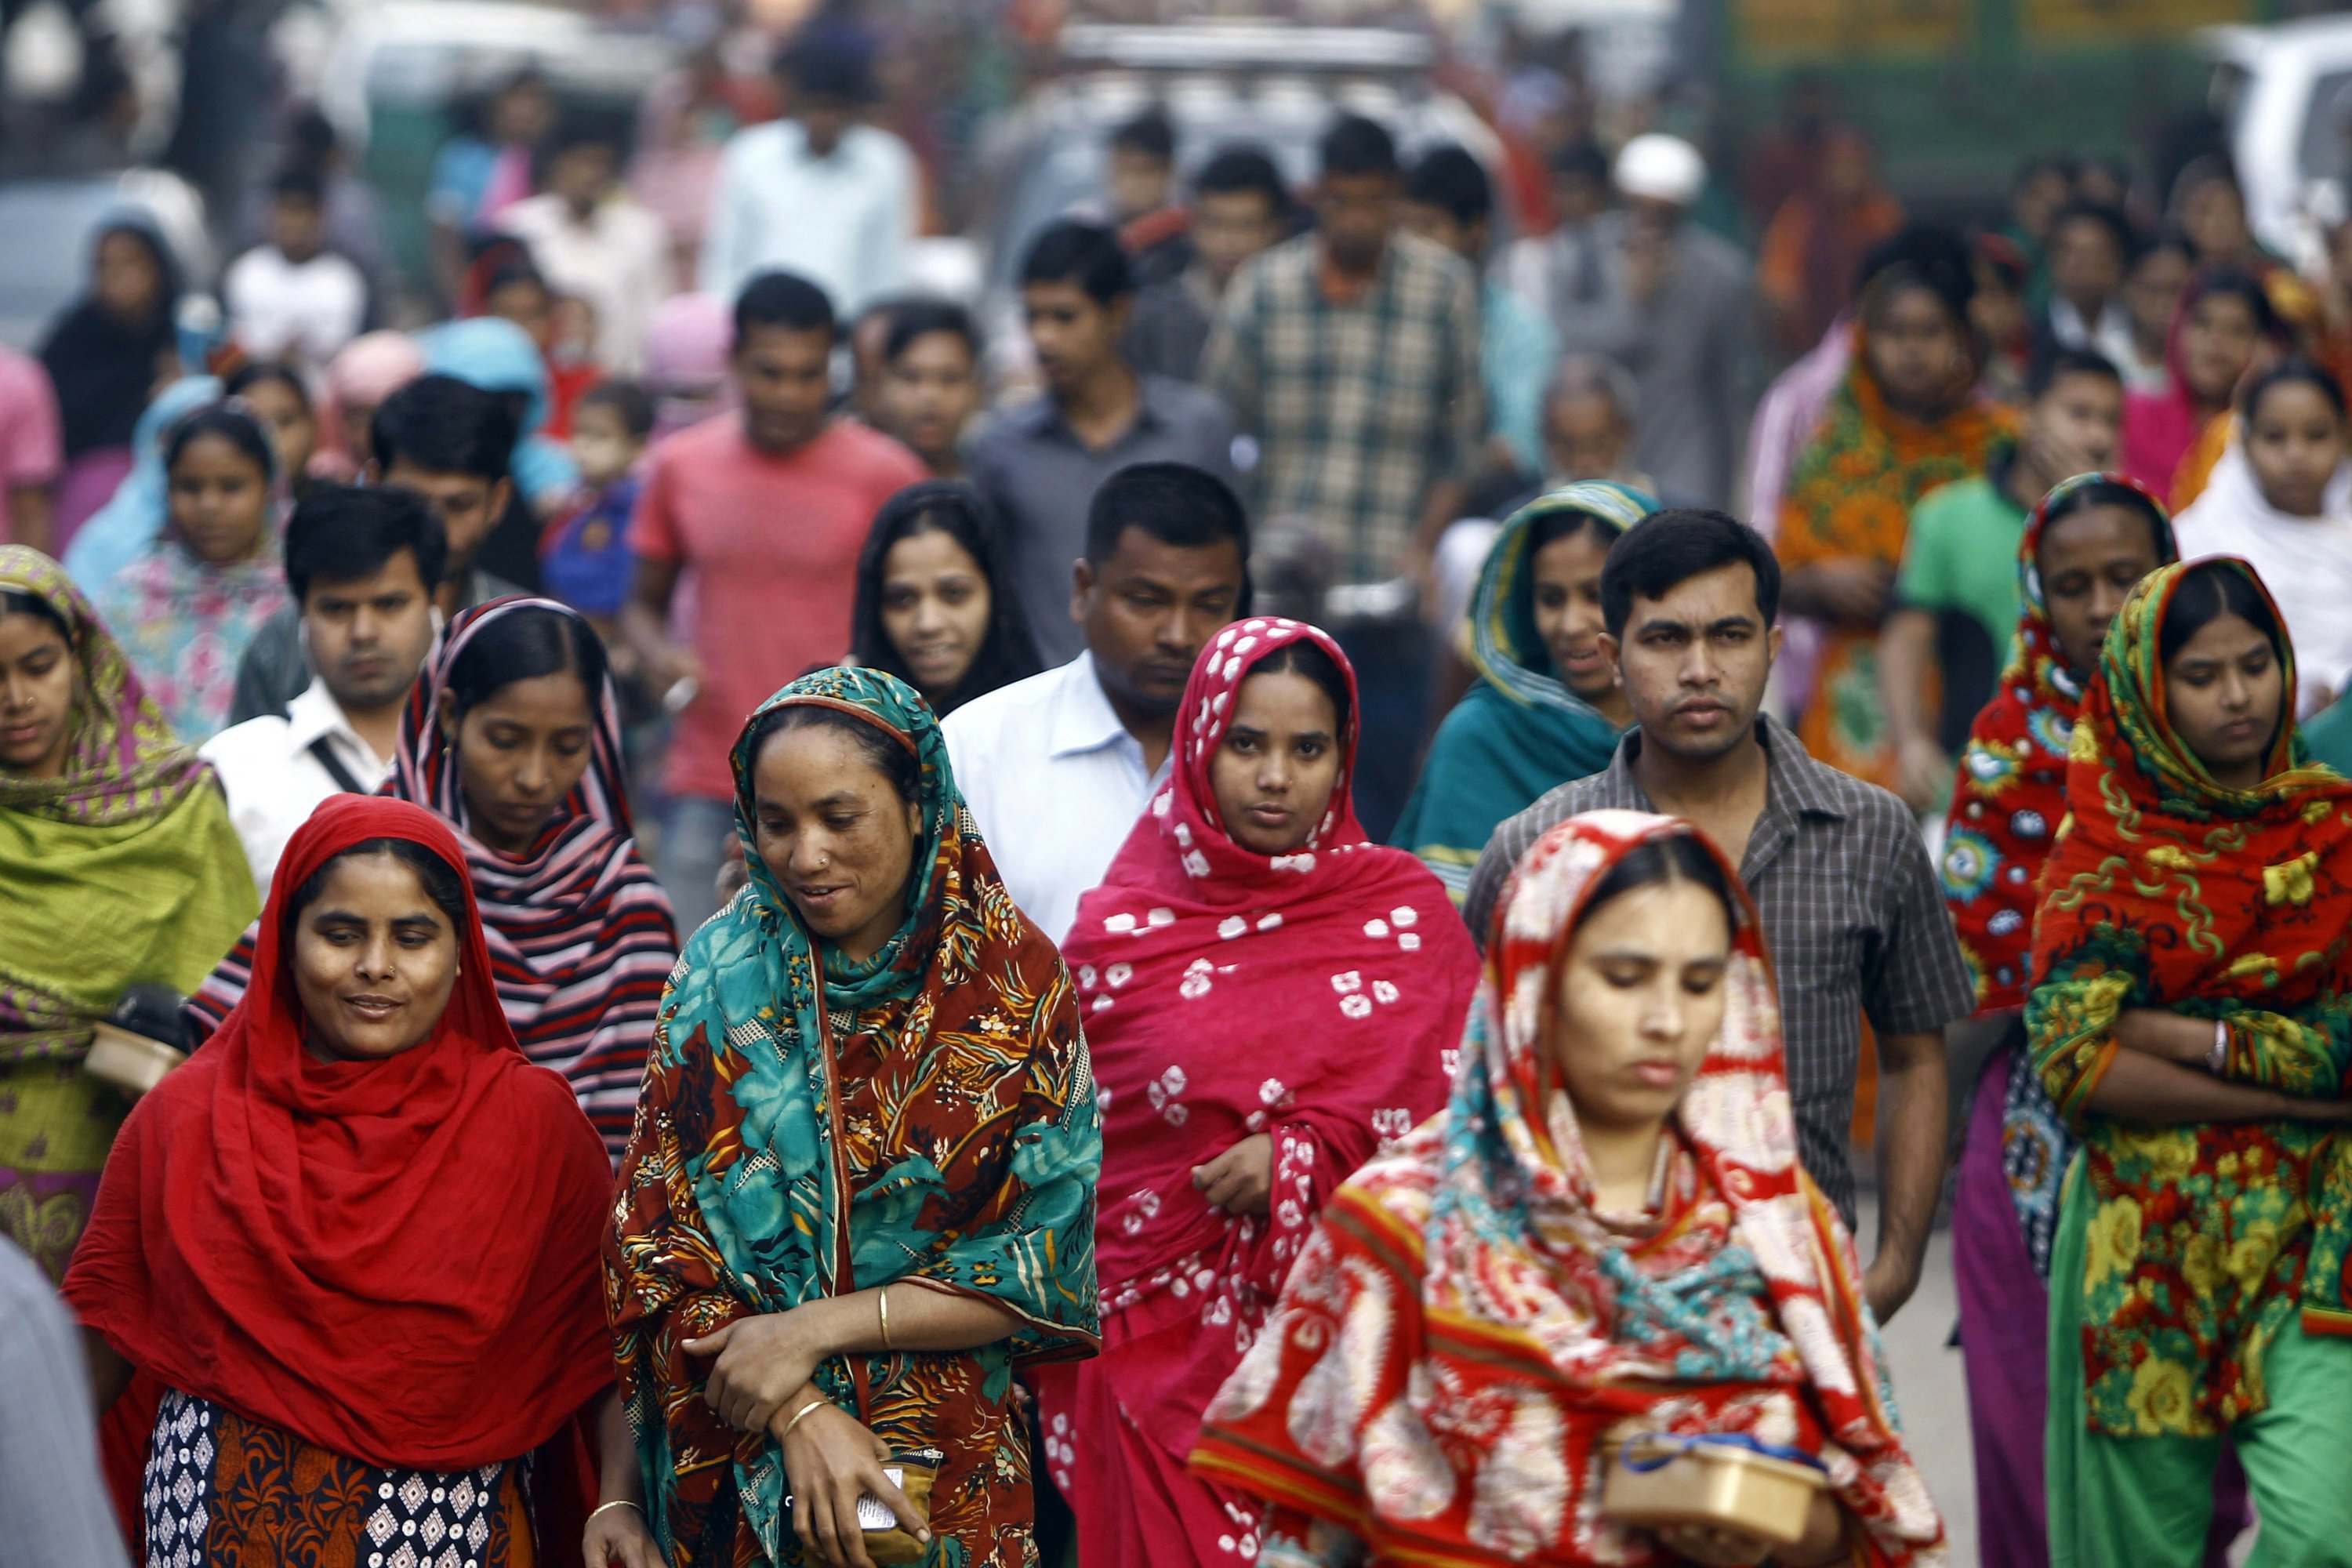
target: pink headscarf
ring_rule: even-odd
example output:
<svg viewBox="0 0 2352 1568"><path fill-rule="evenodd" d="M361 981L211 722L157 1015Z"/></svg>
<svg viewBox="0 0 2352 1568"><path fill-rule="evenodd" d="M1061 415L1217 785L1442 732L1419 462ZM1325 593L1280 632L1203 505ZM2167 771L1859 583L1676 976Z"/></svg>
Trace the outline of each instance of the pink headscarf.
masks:
<svg viewBox="0 0 2352 1568"><path fill-rule="evenodd" d="M349 403L375 405L425 372L426 363L423 350L405 333L380 330L357 338L331 359L325 372L326 399L320 415L321 438L319 458L334 471L322 477L349 478L363 462L365 432L345 432L341 426L341 409ZM314 471L322 462L313 461Z"/></svg>

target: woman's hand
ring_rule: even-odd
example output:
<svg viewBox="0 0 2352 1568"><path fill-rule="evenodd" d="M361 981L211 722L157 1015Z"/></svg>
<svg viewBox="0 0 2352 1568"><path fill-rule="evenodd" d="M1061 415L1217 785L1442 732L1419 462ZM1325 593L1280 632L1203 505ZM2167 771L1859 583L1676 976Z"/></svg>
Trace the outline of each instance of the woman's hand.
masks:
<svg viewBox="0 0 2352 1568"><path fill-rule="evenodd" d="M597 1511L589 1521L582 1546L586 1568L666 1568L664 1557L642 1511L635 1507L614 1507Z"/></svg>
<svg viewBox="0 0 2352 1568"><path fill-rule="evenodd" d="M802 1310L736 1320L704 1339L685 1341L680 1347L689 1355L717 1357L706 1381L705 1401L735 1431L751 1433L769 1428L788 1399L810 1381L815 1366L837 1349L817 1337L815 1314Z"/></svg>
<svg viewBox="0 0 2352 1568"><path fill-rule="evenodd" d="M871 1494L887 1504L919 1542L929 1543L928 1522L882 1469L890 1454L887 1445L848 1414L827 1403L807 1413L782 1440L793 1525L805 1555L836 1568L873 1568L865 1547L856 1508L861 1496ZM793 1421L790 1411L773 1424L779 1431Z"/></svg>
<svg viewBox="0 0 2352 1568"><path fill-rule="evenodd" d="M2215 1037L2214 1019L2189 1017L2161 1008L2137 1007L2123 1009L2113 1026L2112 1037L2120 1048L2203 1069L2210 1059Z"/></svg>
<svg viewBox="0 0 2352 1568"><path fill-rule="evenodd" d="M1269 1134L1260 1133L1246 1137L1204 1164L1192 1168L1191 1184L1203 1194L1210 1205L1232 1215L1262 1214L1268 1210L1272 1174L1272 1141Z"/></svg>

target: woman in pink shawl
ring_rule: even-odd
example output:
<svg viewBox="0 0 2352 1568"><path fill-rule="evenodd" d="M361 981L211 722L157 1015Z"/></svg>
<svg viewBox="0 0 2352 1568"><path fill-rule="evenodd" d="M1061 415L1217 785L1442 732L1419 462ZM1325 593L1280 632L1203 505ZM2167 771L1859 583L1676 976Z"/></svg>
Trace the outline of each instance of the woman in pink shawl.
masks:
<svg viewBox="0 0 2352 1568"><path fill-rule="evenodd" d="M325 395L320 413L320 439L310 465L311 478L340 483L351 482L364 468L370 458L369 428L375 408L394 391L425 373L425 353L407 334L381 330L360 336L333 357L325 372Z"/></svg>
<svg viewBox="0 0 2352 1568"><path fill-rule="evenodd" d="M2195 274L2182 294L2166 348L2166 385L2157 391L2128 394L2121 439L2121 466L2126 473L2161 499L2171 499L2176 474L2211 421L2226 417L2237 388L2266 342L2275 342L2281 329L2263 284L2251 274L2229 269L2210 269Z"/></svg>
<svg viewBox="0 0 2352 1568"><path fill-rule="evenodd" d="M1126 842L1101 888L1087 896L1063 950L1079 990L1106 1130L1097 1243L1104 1339L1099 1359L1038 1373L1045 1461L1075 1511L1079 1557L1090 1568L1225 1562L1255 1531L1257 1503L1186 1471L1202 1411L1258 1333L1328 1195L1378 1150L1442 1108L1477 971L1476 954L1440 882L1410 854L1367 842L1348 793L1359 738L1354 674L1334 640L1316 627L1264 616L1228 626L1200 657L1180 710L1178 766Z"/></svg>

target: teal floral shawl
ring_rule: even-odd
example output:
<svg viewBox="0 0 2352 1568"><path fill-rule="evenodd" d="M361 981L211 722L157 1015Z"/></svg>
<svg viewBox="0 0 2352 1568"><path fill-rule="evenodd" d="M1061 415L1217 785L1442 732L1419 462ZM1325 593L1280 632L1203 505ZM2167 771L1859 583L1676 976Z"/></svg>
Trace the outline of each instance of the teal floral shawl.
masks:
<svg viewBox="0 0 2352 1568"><path fill-rule="evenodd" d="M1018 1561L1028 1521L1028 1476L1007 1399L1014 1365L1091 1354L1098 1342L1092 1229L1101 1148L1093 1084L1068 976L1054 947L1013 905L955 786L935 717L914 690L880 671L828 668L786 686L752 715L734 752L738 826L752 879L687 943L662 1005L607 1249L609 1300L622 1378L646 1474L647 1513L673 1563L799 1562L778 1445L721 1426L701 1396L708 1364L677 1348L726 1322L903 1279L992 1301L1021 1321L1013 1338L959 1354L858 1356L821 1365L817 1384L899 1452L930 1447L945 1454L933 1494L934 1560L946 1565ZM755 848L751 808L752 740L763 717L789 704L832 708L874 724L919 759L921 832L904 924L870 959L853 963L812 939Z"/></svg>

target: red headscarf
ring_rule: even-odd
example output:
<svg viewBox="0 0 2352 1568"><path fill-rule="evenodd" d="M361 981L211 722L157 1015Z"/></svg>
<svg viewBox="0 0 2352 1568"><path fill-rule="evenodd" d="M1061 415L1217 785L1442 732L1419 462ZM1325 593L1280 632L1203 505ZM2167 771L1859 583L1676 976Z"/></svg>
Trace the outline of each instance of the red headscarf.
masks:
<svg viewBox="0 0 2352 1568"><path fill-rule="evenodd" d="M144 1374L378 1468L451 1471L514 1459L553 1437L614 1377L602 1311L598 1251L610 1178L606 1156L562 1078L528 1063L503 1016L458 842L432 814L403 801L341 795L322 805L287 847L260 929L254 984L215 1037L135 1108L117 1142L64 1291L80 1316ZM407 840L432 851L467 889L458 977L446 1014L426 1041L388 1061L327 1064L310 1057L279 913L293 892L339 853L377 837Z"/></svg>

